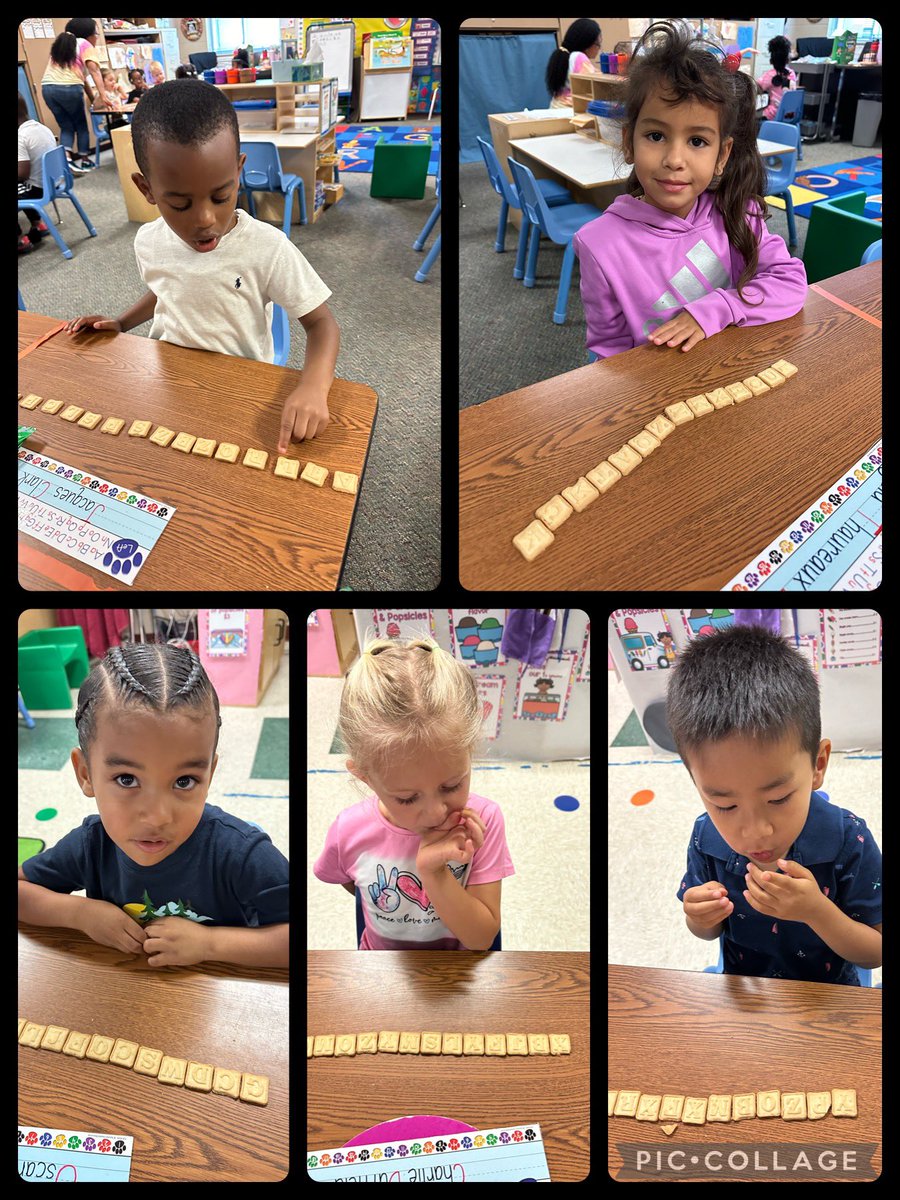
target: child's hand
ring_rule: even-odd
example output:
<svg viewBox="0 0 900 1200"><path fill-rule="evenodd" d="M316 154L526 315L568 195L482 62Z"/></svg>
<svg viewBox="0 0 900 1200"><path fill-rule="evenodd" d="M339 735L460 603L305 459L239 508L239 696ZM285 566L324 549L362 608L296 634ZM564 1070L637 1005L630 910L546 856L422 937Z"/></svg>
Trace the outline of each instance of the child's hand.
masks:
<svg viewBox="0 0 900 1200"><path fill-rule="evenodd" d="M485 827L481 820L471 809L466 808L453 814L454 823L448 831L440 829L422 835L416 863L419 873L425 876L443 871L448 860L466 863L470 862L475 850L483 845Z"/></svg>
<svg viewBox="0 0 900 1200"><path fill-rule="evenodd" d="M748 904L762 914L780 919L798 921L809 924L814 919L826 900L813 874L806 868L790 861L777 860L785 874L760 870L755 864L748 862L747 889L743 894Z"/></svg>
<svg viewBox="0 0 900 1200"><path fill-rule="evenodd" d="M166 917L151 922L147 929L143 950L149 956L148 965L152 967L169 966L187 966L204 961L210 954L210 931L201 924L183 917Z"/></svg>
<svg viewBox="0 0 900 1200"><path fill-rule="evenodd" d="M291 440L299 441L305 438L311 439L324 432L330 419L327 403L327 394L316 388L305 386L301 383L287 398L284 404L279 435L278 452L282 454L287 453Z"/></svg>
<svg viewBox="0 0 900 1200"><path fill-rule="evenodd" d="M100 314L94 314L73 319L66 324L65 329L70 335L83 329L90 328L101 330L112 330L116 332L122 332L122 327L120 321L106 317Z"/></svg>
<svg viewBox="0 0 900 1200"><path fill-rule="evenodd" d="M733 905L728 896L726 887L716 882L712 882L695 886L686 890L683 895L683 912L697 926L704 929L712 929L721 923L724 918L731 916L733 909Z"/></svg>
<svg viewBox="0 0 900 1200"><path fill-rule="evenodd" d="M91 899L85 904L79 926L88 937L99 944L129 953L140 953L147 935L146 930L118 906L106 901Z"/></svg>
<svg viewBox="0 0 900 1200"><path fill-rule="evenodd" d="M687 311L682 311L677 317L659 327L651 334L649 340L654 344L660 344L666 341L669 346L676 346L687 339L682 351L688 351L696 344L707 336L693 317Z"/></svg>

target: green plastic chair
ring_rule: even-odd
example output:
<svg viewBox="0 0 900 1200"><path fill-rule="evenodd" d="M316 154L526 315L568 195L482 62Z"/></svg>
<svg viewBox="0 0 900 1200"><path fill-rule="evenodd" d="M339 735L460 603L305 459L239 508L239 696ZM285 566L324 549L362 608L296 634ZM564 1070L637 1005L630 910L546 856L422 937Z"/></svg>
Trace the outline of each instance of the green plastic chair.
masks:
<svg viewBox="0 0 900 1200"><path fill-rule="evenodd" d="M803 255L808 283L813 283L859 266L864 252L882 233L882 223L862 216L867 197L866 191L858 190L812 205Z"/></svg>
<svg viewBox="0 0 900 1200"><path fill-rule="evenodd" d="M18 683L25 704L31 710L65 709L74 707L70 689L79 687L89 673L89 662L83 632L80 626L72 626L29 631L18 640Z"/></svg>
<svg viewBox="0 0 900 1200"><path fill-rule="evenodd" d="M410 198L423 199L430 158L432 138L428 137L425 141L409 142L389 142L383 134L374 147L372 175L369 196L379 198Z"/></svg>

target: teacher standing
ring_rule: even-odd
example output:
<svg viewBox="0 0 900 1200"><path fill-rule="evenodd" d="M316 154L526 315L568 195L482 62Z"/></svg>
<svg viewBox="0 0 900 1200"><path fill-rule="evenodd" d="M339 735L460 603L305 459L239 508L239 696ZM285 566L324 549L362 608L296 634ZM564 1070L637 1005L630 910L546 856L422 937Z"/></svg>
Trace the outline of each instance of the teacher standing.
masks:
<svg viewBox="0 0 900 1200"><path fill-rule="evenodd" d="M570 78L572 74L599 73L593 63L601 52L602 34L598 22L587 18L578 18L570 25L559 48L551 54L546 68L545 81L551 96L550 107L571 107L571 91Z"/></svg>

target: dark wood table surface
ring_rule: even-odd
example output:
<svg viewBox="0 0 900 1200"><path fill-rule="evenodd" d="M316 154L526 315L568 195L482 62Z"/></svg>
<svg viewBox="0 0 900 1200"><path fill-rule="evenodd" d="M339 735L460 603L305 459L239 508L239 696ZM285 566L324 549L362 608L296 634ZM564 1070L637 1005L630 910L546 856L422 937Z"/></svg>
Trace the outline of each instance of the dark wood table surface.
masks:
<svg viewBox="0 0 900 1200"><path fill-rule="evenodd" d="M679 348L644 345L466 409L460 413L460 582L467 589L719 589L881 436L881 262L875 262L811 286L802 311L787 320L750 327L729 327L685 353ZM678 426L647 460L556 531L554 541L534 562L526 562L510 540L534 519L534 510L623 445L668 405L745 378L782 358L796 364L798 373L772 392ZM875 317L877 323L843 307L821 292L828 293Z"/></svg>
<svg viewBox="0 0 900 1200"><path fill-rule="evenodd" d="M18 1045L18 1122L134 1137L131 1181L274 1182L287 1175L289 1151L288 1090L288 971L206 963L186 968L151 968L143 956L126 954L94 943L80 931L18 924L18 1015L27 1019L92 1034L99 1033L148 1045L172 1056L261 1075L269 1078L269 1098L266 1106L164 1084L125 1068Z"/></svg>
<svg viewBox="0 0 900 1200"><path fill-rule="evenodd" d="M370 387L335 379L328 397L331 420L324 434L309 442L291 443L287 457L324 466L330 471L324 487L273 476L283 399L299 383L301 372L237 357L186 348L146 337L98 331L71 336L62 330L19 363L18 389L126 420L122 433L111 437L37 410L18 409L19 424L37 427L24 446L178 508L131 586L24 534L19 534L19 581L26 589L67 590L334 590L338 586L357 497L332 490L334 469L359 475L359 493L378 401ZM161 447L126 432L135 419L241 446L234 464ZM19 311L19 350L59 322L34 313ZM247 468L240 463L247 448L262 449L270 454L265 470Z"/></svg>
<svg viewBox="0 0 900 1200"><path fill-rule="evenodd" d="M615 1179L624 1165L616 1143L640 1143L653 1151L714 1143L726 1153L729 1144L856 1144L878 1144L871 1162L877 1175L881 1171L882 1105L882 990L755 977L610 965L608 969L608 1088L701 1097L763 1090L808 1091L853 1088L857 1091L858 1117L787 1121L776 1118L701 1125L679 1123L671 1138L655 1123L620 1117L608 1118L608 1170ZM639 1177L645 1181L672 1181L677 1176L648 1170ZM725 1170L700 1177L698 1181L721 1180ZM729 1181L746 1180L747 1174L728 1176Z"/></svg>
<svg viewBox="0 0 900 1200"><path fill-rule="evenodd" d="M336 1147L377 1123L412 1114L432 1114L455 1118L481 1129L517 1121L539 1122L552 1181L578 1182L587 1177L589 1166L590 954L577 952L535 952L357 951L309 951L307 1035L392 1030L398 1031L569 1033L572 1049L571 1055L501 1058L378 1054L308 1059L308 1150Z"/></svg>

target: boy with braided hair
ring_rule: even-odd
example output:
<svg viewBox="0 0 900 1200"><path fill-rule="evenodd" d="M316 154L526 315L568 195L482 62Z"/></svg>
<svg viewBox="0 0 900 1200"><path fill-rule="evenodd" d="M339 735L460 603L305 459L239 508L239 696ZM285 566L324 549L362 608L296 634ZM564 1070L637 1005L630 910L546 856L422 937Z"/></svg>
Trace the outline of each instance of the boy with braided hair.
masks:
<svg viewBox="0 0 900 1200"><path fill-rule="evenodd" d="M79 928L98 943L132 953L147 953L150 967L188 965L211 959L260 966L288 966L288 863L267 834L205 801L218 762L217 747L221 722L218 697L198 657L188 649L166 645L130 644L112 648L81 685L75 719L79 744L70 757L82 793L96 799L98 810L49 849L26 860L18 870L18 919L31 923ZM70 894L84 888L85 897Z"/></svg>

